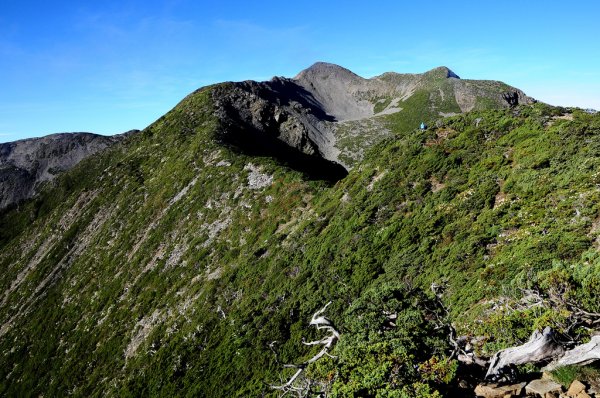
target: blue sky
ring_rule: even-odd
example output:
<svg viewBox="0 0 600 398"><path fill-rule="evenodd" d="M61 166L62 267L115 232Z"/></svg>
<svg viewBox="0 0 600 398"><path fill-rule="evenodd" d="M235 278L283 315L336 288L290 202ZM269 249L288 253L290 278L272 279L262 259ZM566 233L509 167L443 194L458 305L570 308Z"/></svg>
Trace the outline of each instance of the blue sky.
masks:
<svg viewBox="0 0 600 398"><path fill-rule="evenodd" d="M187 94L204 85L229 80L265 80L275 75L293 76L316 61L335 62L367 78L389 71L422 72L441 65L447 66L463 78L500 80L520 88L537 99L558 105L600 108L600 2L592 1L403 1L185 1L64 1L6 1L0 9L0 142L66 131L89 131L104 134L113 134L135 128L144 128L170 109Z"/></svg>

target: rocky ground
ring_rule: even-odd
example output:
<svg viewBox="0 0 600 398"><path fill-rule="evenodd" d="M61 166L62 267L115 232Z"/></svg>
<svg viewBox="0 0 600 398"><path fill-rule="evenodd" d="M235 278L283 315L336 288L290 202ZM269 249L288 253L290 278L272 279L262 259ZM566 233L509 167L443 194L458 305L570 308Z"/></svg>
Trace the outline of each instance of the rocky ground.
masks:
<svg viewBox="0 0 600 398"><path fill-rule="evenodd" d="M476 397L495 398L528 397L553 398L585 398L596 397L600 391L600 380L589 382L582 382L578 380L574 380L568 388L555 381L550 374L544 372L541 377L530 381L507 385L491 384L479 384L475 389Z"/></svg>

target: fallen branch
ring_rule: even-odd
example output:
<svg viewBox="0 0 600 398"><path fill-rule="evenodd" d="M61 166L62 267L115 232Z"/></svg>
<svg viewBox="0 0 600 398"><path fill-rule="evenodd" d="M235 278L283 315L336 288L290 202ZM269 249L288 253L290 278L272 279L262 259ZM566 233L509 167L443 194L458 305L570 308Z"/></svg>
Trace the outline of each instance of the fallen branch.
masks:
<svg viewBox="0 0 600 398"><path fill-rule="evenodd" d="M474 352L469 352L467 353L458 354L457 356L457 360L461 363L465 364L466 365L476 365L482 368L484 368L488 365L487 361L483 359L478 357Z"/></svg>
<svg viewBox="0 0 600 398"><path fill-rule="evenodd" d="M563 355L564 349L554 340L554 333L551 328L546 327L543 332L535 331L528 342L520 346L507 348L496 353L492 358L487 372L485 378L489 380L495 380L500 377L505 369L512 366L530 363L537 363L554 359Z"/></svg>
<svg viewBox="0 0 600 398"><path fill-rule="evenodd" d="M600 360L600 335L595 335L588 343L582 344L564 353L564 355L558 359L552 362L543 369L545 370L553 370L560 367L571 365L583 366L591 363L597 360Z"/></svg>

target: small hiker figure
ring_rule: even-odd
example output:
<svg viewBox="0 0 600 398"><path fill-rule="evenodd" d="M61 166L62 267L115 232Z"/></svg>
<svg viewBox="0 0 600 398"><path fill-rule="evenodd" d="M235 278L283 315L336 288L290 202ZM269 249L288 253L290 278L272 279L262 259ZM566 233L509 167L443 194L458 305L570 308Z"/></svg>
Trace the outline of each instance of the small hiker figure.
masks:
<svg viewBox="0 0 600 398"><path fill-rule="evenodd" d="M421 122L420 127L421 130L425 130L427 127L427 125L423 122Z"/></svg>

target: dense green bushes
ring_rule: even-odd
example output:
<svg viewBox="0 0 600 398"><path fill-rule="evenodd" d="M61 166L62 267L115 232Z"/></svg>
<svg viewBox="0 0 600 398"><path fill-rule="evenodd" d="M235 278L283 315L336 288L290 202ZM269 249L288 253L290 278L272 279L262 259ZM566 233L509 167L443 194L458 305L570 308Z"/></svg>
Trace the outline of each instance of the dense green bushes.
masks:
<svg viewBox="0 0 600 398"><path fill-rule="evenodd" d="M26 276L0 309L3 325L10 323L0 338L0 395L139 395L242 396L276 395L269 386L284 376L282 364L299 363L314 354L301 341L319 337L319 332L306 329L311 315L330 300L327 316L338 326L342 336L328 358L307 369L306 376L334 396L440 396L456 380L456 363L448 359L447 331L436 327L435 298L428 293L431 282L447 282L444 303L451 312L443 317L463 334L484 337L478 350L484 354L526 340L534 328L551 325L562 331L568 327L569 311L564 308L516 308L526 288L548 295L556 291L588 311L599 311L600 263L596 249L600 211L600 117L539 104L500 111L481 111L445 119L423 132L390 117L386 120L396 135L375 147L349 175L334 186L311 180L270 158L247 156L225 147L214 138L215 126L208 90L188 97L172 112L113 150L85 161L42 193L41 198L0 216L0 286L7 292L18 272ZM272 178L273 184L260 189L248 189L249 163ZM427 101L416 93L411 101Z"/></svg>
<svg viewBox="0 0 600 398"><path fill-rule="evenodd" d="M448 348L446 331L437 327L433 319L436 304L419 290L409 290L406 286L384 284L374 286L368 289L344 311L343 336L335 350L338 359L331 362L331 370L335 375L331 385L331 396L421 396L415 391L435 391L427 387L427 382L433 384L451 381L456 365L446 359Z"/></svg>

